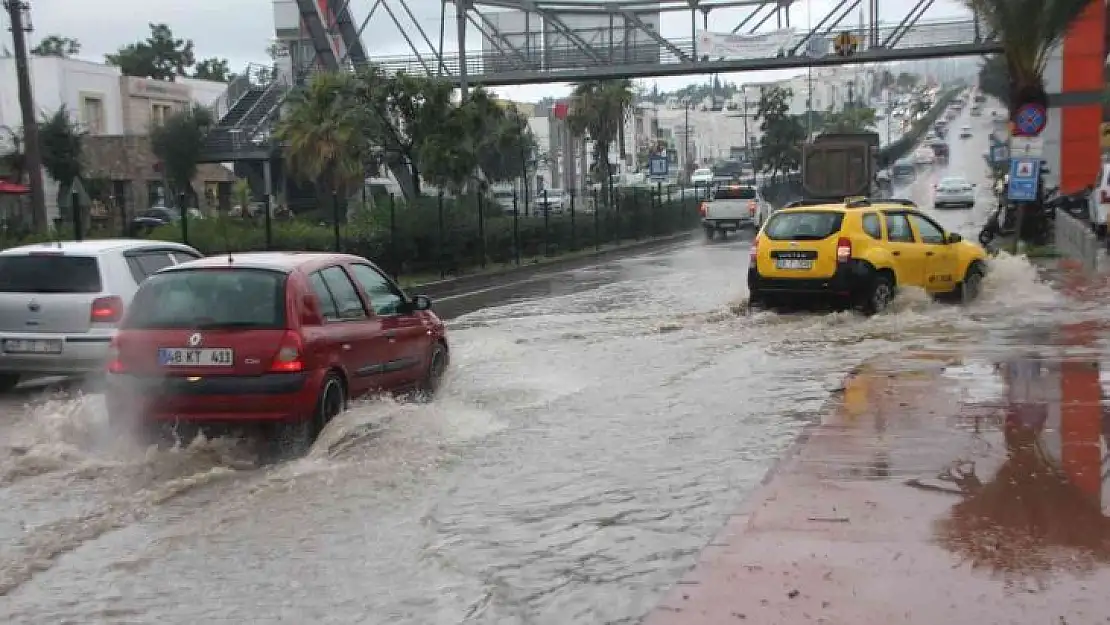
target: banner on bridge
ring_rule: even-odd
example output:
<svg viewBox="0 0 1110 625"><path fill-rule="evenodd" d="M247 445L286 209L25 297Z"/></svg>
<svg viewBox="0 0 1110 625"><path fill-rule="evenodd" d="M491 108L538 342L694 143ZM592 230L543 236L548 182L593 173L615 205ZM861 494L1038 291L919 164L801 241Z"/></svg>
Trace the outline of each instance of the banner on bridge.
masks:
<svg viewBox="0 0 1110 625"><path fill-rule="evenodd" d="M750 59L771 58L788 53L797 39L796 29L786 28L764 33L750 34L734 34L699 31L697 35L697 54L699 58L709 57L711 59Z"/></svg>

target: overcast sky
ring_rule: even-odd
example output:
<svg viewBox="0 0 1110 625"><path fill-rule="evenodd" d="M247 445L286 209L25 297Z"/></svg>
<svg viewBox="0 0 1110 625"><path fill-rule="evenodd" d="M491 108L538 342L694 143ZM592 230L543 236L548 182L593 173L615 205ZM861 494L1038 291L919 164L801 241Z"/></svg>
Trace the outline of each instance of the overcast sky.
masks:
<svg viewBox="0 0 1110 625"><path fill-rule="evenodd" d="M46 35L57 34L78 39L83 47L81 57L101 61L104 55L128 43L147 38L149 22L168 23L176 36L194 41L198 59L211 56L228 58L233 72L251 62L268 62L265 50L273 35L273 10L271 0L190 0L182 2L167 2L156 0L31 0L34 31L29 37L32 45ZM379 8L364 32L363 38L371 57L412 54L402 36L385 11ZM408 0L408 6L433 43L438 41L441 4L435 0ZM800 29L821 20L836 2L832 0L798 0L791 12L792 25ZM568 92L567 85L537 85L496 90L510 98L532 100L547 95L559 96ZM690 13L663 13L660 32L667 37L690 38ZM927 20L949 19L970 15L961 0L937 0L922 19ZM727 33L747 15L746 9L724 9L710 13L710 31ZM881 21L898 23L915 4L915 0L880 0ZM382 0L389 4L412 39L423 44L416 28L408 18L399 0ZM656 82L662 91L707 78L703 77L662 78ZM350 0L350 6L356 22L364 19L374 0ZM444 48L454 51L456 44L452 5L448 5L448 23ZM721 76L733 82L762 81L778 78L774 73L760 73L747 76ZM468 49L478 50L481 45L480 35L473 30L467 34ZM0 43L8 43L6 16ZM844 22L858 25L859 17L852 17ZM775 27L773 17L762 30ZM427 46L420 45L420 52L427 52ZM657 81L646 80L647 87ZM487 14L495 9L482 9Z"/></svg>

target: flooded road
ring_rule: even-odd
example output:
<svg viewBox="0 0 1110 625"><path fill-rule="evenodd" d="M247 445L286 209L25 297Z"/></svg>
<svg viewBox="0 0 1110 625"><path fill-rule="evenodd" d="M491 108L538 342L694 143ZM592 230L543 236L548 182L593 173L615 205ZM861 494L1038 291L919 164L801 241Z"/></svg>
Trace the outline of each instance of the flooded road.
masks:
<svg viewBox="0 0 1110 625"><path fill-rule="evenodd" d="M890 312L868 320L852 314L736 314L744 299L748 244L743 239L707 244L695 240L643 256L586 268L501 293L510 303L477 310L452 320L453 368L441 396L429 406L363 401L330 426L305 460L256 469L250 452L236 440L196 441L184 451L147 451L108 437L100 398L95 394L42 401L31 394L11 402L0 436L0 615L2 623L222 623L559 624L632 623L652 607L819 409L850 369L873 358L925 347L974 345L1006 355L1058 323L1103 319L1097 304L1070 300L1043 283L1024 259L1002 258L994 263L980 302L966 308L933 303L920 293L905 292ZM976 181L987 134L954 146L951 169ZM972 236L986 211L986 201L973 211L942 211L937 217L946 226ZM926 171L904 193L928 207L938 170Z"/></svg>

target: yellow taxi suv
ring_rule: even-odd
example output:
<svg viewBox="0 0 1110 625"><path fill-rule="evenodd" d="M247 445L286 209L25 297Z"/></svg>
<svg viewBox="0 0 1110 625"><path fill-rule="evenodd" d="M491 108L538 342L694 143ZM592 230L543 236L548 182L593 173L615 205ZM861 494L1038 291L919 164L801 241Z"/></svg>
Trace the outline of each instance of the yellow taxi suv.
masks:
<svg viewBox="0 0 1110 625"><path fill-rule="evenodd" d="M939 298L949 298L965 302L976 298L987 269L985 249L945 230L907 200L871 201L851 198L840 205L805 201L793 203L771 215L752 244L748 280L751 306L773 308L797 304L830 305L839 309L855 309L869 315L885 310L901 287L918 287Z"/></svg>

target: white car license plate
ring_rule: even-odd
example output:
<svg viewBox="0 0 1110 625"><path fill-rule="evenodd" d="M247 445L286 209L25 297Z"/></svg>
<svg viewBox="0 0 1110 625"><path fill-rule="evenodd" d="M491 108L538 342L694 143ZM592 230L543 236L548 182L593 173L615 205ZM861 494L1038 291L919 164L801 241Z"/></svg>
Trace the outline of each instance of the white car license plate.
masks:
<svg viewBox="0 0 1110 625"><path fill-rule="evenodd" d="M8 353L31 354L60 354L63 349L63 343L61 340L41 339L6 339L3 342L3 352Z"/></svg>
<svg viewBox="0 0 1110 625"><path fill-rule="evenodd" d="M811 269L813 265L813 261L808 259L780 258L776 260L776 269L793 270L806 270Z"/></svg>
<svg viewBox="0 0 1110 625"><path fill-rule="evenodd" d="M226 348L160 348L158 354L160 364L164 366L194 366L198 367L219 366L232 366L234 362L234 354L232 349Z"/></svg>

